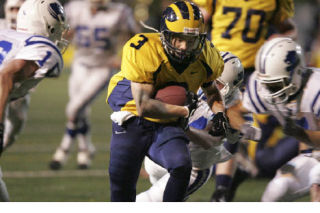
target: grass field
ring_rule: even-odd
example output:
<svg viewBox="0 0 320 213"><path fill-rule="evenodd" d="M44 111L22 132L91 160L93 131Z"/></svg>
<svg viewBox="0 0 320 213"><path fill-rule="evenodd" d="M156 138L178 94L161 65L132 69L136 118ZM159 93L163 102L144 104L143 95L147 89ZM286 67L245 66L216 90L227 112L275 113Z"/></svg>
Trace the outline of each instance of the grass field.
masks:
<svg viewBox="0 0 320 213"><path fill-rule="evenodd" d="M0 161L5 180L11 197L11 201L39 202L64 201L80 201L84 202L89 201L110 201L107 169L109 153L109 140L111 132L110 109L105 103L106 91L94 102L92 108L91 120L92 126L92 138L97 150L92 166L89 170L83 171L77 170L75 151L72 153L67 165L60 171L49 171L48 164L56 147L60 142L65 126L65 107L68 98L67 93L67 85L68 73L66 72L58 79L46 79L40 84L32 95L31 104L27 123L22 133L14 145L4 153ZM235 201L242 202L250 202L259 201L262 193L267 183L268 179L253 179L247 181L241 185L235 197ZM208 201L214 188L214 181L212 180L200 190L191 196L188 201L195 202L203 202ZM147 179L140 178L138 184L137 190L140 192L148 188L150 185ZM308 201L307 197L299 201ZM76 150L76 146L72 150Z"/></svg>

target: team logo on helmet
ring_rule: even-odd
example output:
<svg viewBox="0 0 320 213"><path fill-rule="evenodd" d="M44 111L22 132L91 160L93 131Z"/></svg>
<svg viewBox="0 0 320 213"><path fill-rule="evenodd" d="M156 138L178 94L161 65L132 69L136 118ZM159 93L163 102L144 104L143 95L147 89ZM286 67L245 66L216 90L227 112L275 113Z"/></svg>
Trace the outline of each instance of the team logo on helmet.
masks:
<svg viewBox="0 0 320 213"><path fill-rule="evenodd" d="M286 69L288 72L292 72L299 64L300 63L300 59L296 51L288 51L287 55L286 56L285 63L289 65L288 66Z"/></svg>
<svg viewBox="0 0 320 213"><path fill-rule="evenodd" d="M64 21L64 15L62 6L57 3L51 3L50 5L49 3L49 7L48 10L51 16L57 20L58 21L60 21L59 16L61 17L62 21Z"/></svg>

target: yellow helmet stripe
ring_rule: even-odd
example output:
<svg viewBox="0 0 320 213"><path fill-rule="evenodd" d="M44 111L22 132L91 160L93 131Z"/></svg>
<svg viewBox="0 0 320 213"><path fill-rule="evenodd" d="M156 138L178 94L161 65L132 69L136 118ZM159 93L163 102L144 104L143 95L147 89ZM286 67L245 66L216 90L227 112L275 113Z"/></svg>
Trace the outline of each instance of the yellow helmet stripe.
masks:
<svg viewBox="0 0 320 213"><path fill-rule="evenodd" d="M189 15L190 17L188 18L192 21L196 21L194 19L194 12L192 7L190 3L191 2L185 2L188 8Z"/></svg>
<svg viewBox="0 0 320 213"><path fill-rule="evenodd" d="M183 17L180 10L176 4L171 4L170 6L174 11L177 16L178 21L179 20L182 20L183 18Z"/></svg>

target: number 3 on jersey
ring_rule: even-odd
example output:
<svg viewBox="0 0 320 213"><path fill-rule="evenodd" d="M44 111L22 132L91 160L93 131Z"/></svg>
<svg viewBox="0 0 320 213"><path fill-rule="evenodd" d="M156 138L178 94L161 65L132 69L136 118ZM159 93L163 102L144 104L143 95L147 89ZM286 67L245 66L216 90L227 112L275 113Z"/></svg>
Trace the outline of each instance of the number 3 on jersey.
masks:
<svg viewBox="0 0 320 213"><path fill-rule="evenodd" d="M148 41L148 38L141 34L141 35L138 36L142 38L142 40L138 40L138 45L137 45L133 43L130 44L130 46L138 50L142 47L144 43Z"/></svg>
<svg viewBox="0 0 320 213"><path fill-rule="evenodd" d="M259 10L249 9L247 12L244 29L243 28L242 35L242 39L244 42L251 43L256 43L260 38L261 32L263 28L263 24L265 20L266 16L266 14L263 10ZM223 10L223 14L225 15L229 13L235 13L235 17L233 20L226 29L226 31L221 35L222 37L227 39L231 39L230 31L235 27L241 16L242 12L242 8L238 7L224 7ZM255 33L254 37L249 37L248 34L250 31L251 21L253 16L259 16L260 18L257 24L258 28Z"/></svg>

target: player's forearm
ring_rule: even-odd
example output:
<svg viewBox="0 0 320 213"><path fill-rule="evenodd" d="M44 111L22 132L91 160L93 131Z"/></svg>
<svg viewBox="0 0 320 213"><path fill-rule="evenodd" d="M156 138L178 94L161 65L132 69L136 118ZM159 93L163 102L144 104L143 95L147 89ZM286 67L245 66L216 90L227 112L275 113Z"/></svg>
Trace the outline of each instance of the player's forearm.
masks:
<svg viewBox="0 0 320 213"><path fill-rule="evenodd" d="M239 111L237 107L232 107L228 109L226 113L229 120L229 122L232 128L237 130L241 130L242 126L246 123L246 121L243 117L243 113L240 111Z"/></svg>
<svg viewBox="0 0 320 213"><path fill-rule="evenodd" d="M164 118L164 119L168 118L181 117L185 117L188 115L188 111L185 107L174 105L164 103L154 99L149 99L146 101L141 103L139 107L138 108L138 112L139 116L145 117L156 118Z"/></svg>
<svg viewBox="0 0 320 213"><path fill-rule="evenodd" d="M305 130L306 135L302 139L304 140L300 140L311 146L315 147L320 148L320 131L317 131Z"/></svg>
<svg viewBox="0 0 320 213"><path fill-rule="evenodd" d="M192 142L203 147L205 149L209 149L213 146L217 146L221 144L222 142L222 137L214 137L209 134L206 131L197 129L192 127L190 127L186 132L186 134Z"/></svg>
<svg viewBox="0 0 320 213"><path fill-rule="evenodd" d="M13 85L13 76L7 73L0 73L0 123L2 123L4 118L4 113L8 97Z"/></svg>

